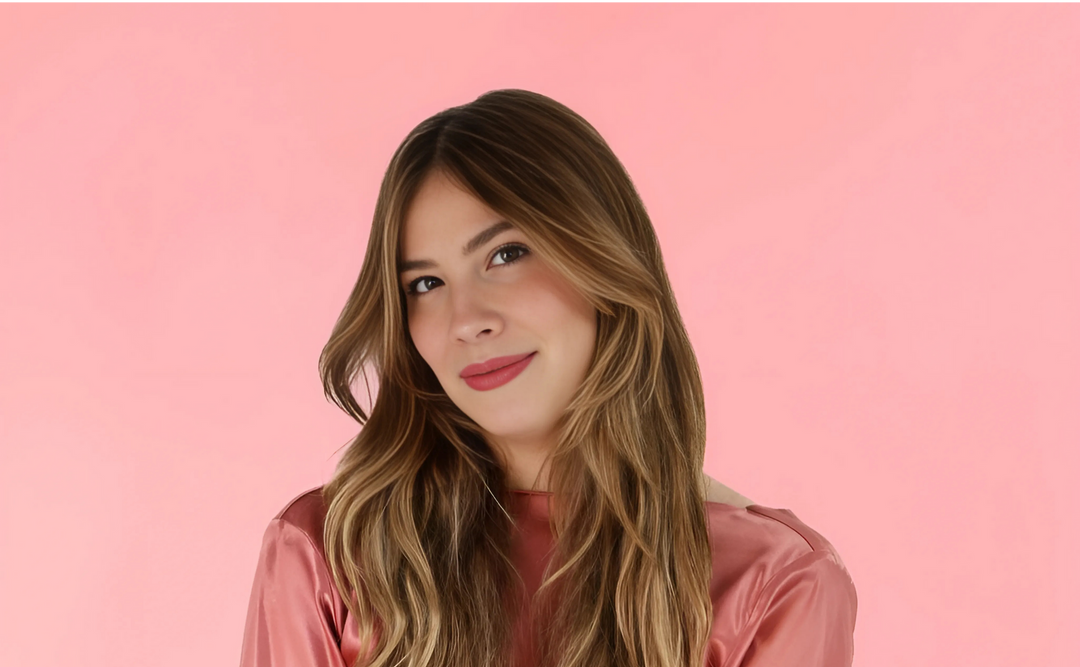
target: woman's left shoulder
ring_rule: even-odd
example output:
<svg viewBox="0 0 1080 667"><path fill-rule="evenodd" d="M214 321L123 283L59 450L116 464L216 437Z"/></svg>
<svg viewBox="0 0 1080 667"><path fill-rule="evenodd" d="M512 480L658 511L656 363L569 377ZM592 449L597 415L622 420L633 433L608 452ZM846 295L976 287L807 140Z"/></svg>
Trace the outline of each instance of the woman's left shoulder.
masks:
<svg viewBox="0 0 1080 667"><path fill-rule="evenodd" d="M855 584L837 549L823 534L803 521L791 510L750 503L744 507L715 502L708 505L708 518L713 561L710 594L713 604L714 623L710 643L710 664L736 664L752 651L765 664L781 664L791 654L783 651L815 651L830 664L850 665L853 652L852 639L858 600Z"/></svg>
<svg viewBox="0 0 1080 667"><path fill-rule="evenodd" d="M770 665L791 664L792 656L810 661L801 664L851 666L853 658L853 636L859 600L854 581L834 545L819 532L798 518L790 509L779 509L753 504L743 509L722 505L711 505L709 514L713 561L710 595L713 605L713 629L710 635L709 665L736 665L752 654L752 664Z"/></svg>
<svg viewBox="0 0 1080 667"><path fill-rule="evenodd" d="M711 489L707 496L710 537L713 548L716 574L728 579L737 578L751 573L754 578L764 575L766 579L788 566L799 563L806 564L819 558L829 561L846 574L847 569L837 549L826 536L805 522L790 509L770 507L756 503L707 476L706 483Z"/></svg>

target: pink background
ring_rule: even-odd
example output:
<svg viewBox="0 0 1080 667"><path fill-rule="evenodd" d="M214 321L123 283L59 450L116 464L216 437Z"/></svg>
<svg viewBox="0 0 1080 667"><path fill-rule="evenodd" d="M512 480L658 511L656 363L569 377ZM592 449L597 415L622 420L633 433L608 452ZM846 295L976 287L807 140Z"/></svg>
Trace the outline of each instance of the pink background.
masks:
<svg viewBox="0 0 1080 667"><path fill-rule="evenodd" d="M522 87L553 96L593 122L625 163L649 208L704 375L710 429L706 471L760 504L790 509L836 544L858 585L857 666L1080 665L1075 629L1080 625L1080 484L1080 6L1044 6L115 6L6 5L0 8L0 520L0 662L4 665L235 665L262 531L287 500L326 480L356 424L322 397L316 360L359 270L380 178L395 147L422 118L495 88Z"/></svg>

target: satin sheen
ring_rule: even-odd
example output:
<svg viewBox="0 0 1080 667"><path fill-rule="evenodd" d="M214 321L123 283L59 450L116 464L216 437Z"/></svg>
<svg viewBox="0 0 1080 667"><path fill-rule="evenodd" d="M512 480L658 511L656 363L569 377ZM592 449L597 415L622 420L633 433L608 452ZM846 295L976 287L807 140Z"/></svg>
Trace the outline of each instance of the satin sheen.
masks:
<svg viewBox="0 0 1080 667"><path fill-rule="evenodd" d="M704 667L851 667L853 659L857 599L855 585L834 546L787 510L754 505L744 508L707 501L710 534L714 554L710 590L714 615ZM358 655L368 655L359 644L357 626L332 581L323 549L322 532L326 509L318 486L293 499L270 522L264 533L247 613L240 660L241 667L352 667ZM513 555L530 594L536 590L553 543L547 522L550 493L513 491L509 510L518 522ZM532 648L524 617L516 630L514 649L517 667L533 667Z"/></svg>

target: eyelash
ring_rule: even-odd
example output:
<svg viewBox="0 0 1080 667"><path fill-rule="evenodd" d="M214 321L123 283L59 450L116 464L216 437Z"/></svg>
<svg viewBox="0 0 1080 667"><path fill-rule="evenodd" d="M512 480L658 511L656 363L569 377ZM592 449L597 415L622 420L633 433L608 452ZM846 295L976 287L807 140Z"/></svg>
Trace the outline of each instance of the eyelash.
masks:
<svg viewBox="0 0 1080 667"><path fill-rule="evenodd" d="M518 243L509 243L501 246L492 253L492 259L504 251L512 248L516 248L526 251L514 259L507 261L497 266L502 267L510 265L518 261L530 252L526 246ZM421 276L408 283L405 291L407 296L412 297L419 297L429 293L432 288L429 288L427 292L420 293L415 290L417 286L421 281L434 277L428 276Z"/></svg>

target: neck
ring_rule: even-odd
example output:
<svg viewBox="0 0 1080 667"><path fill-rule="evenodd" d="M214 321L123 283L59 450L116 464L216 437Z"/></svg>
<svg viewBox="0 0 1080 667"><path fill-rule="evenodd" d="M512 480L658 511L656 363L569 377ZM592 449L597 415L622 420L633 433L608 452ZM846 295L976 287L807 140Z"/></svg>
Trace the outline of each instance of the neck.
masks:
<svg viewBox="0 0 1080 667"><path fill-rule="evenodd" d="M497 443L494 448L500 456L507 472L507 483L512 490L539 492L550 492L546 464L550 446Z"/></svg>

